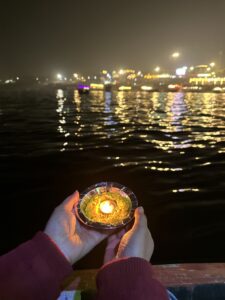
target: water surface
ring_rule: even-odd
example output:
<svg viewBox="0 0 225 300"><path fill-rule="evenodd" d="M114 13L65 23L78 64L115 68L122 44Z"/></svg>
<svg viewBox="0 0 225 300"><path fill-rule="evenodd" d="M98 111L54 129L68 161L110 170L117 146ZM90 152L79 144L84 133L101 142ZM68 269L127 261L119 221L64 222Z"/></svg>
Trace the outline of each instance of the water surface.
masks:
<svg viewBox="0 0 225 300"><path fill-rule="evenodd" d="M225 174L224 162L225 142L225 94L118 92L93 92L89 95L80 96L74 89L58 90L45 88L37 91L9 92L0 92L0 159L1 171L0 178L2 198L1 218L2 222L1 233L2 238L1 249L2 254L29 238L39 229L43 228L53 208L76 189L82 190L92 184L102 181L116 181L125 185L132 189L145 209L156 247L152 262L159 263L209 261L225 261L225 201L224 196ZM100 259L94 259L90 256L80 263L80 267L97 267L100 263ZM95 253L100 253L103 247L99 247Z"/></svg>

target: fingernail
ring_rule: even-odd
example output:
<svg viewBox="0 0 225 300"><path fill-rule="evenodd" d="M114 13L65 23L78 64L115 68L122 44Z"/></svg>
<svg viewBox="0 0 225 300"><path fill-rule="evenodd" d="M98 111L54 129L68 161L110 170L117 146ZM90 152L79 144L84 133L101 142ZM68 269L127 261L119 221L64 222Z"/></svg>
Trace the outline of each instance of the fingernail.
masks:
<svg viewBox="0 0 225 300"><path fill-rule="evenodd" d="M77 189L74 193L74 196L78 196L79 194L78 190Z"/></svg>
<svg viewBox="0 0 225 300"><path fill-rule="evenodd" d="M138 209L139 213L143 214L144 212L144 208L142 206L138 207Z"/></svg>

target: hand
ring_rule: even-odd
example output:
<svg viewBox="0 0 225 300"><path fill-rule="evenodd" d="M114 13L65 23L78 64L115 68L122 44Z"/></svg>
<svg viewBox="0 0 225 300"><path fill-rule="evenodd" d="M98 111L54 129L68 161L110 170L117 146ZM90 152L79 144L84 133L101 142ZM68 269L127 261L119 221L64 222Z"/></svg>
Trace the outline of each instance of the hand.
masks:
<svg viewBox="0 0 225 300"><path fill-rule="evenodd" d="M47 224L44 232L53 240L70 263L73 264L83 257L89 252L100 242L108 236L104 233L98 232L92 229L87 228L82 225L77 219L74 210L74 208L77 204L79 200L79 194L77 190L76 192L67 198L62 204L55 208L55 209Z"/></svg>
<svg viewBox="0 0 225 300"><path fill-rule="evenodd" d="M105 263L115 258L130 257L139 257L149 261L153 253L154 247L154 243L150 232L147 226L147 219L145 215L142 207L140 207L135 210L135 220L134 224L130 230L125 233L124 229L116 234L111 235L108 239L108 243L106 248L104 260Z"/></svg>

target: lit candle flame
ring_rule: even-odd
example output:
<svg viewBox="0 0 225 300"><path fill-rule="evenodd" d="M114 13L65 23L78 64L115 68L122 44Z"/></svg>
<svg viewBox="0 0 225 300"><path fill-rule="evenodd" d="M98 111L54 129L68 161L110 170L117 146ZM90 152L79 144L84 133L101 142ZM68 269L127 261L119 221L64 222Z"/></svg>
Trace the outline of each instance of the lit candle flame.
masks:
<svg viewBox="0 0 225 300"><path fill-rule="evenodd" d="M104 214L108 214L112 213L115 207L114 203L112 201L108 200L101 202L100 207L101 212L106 213Z"/></svg>

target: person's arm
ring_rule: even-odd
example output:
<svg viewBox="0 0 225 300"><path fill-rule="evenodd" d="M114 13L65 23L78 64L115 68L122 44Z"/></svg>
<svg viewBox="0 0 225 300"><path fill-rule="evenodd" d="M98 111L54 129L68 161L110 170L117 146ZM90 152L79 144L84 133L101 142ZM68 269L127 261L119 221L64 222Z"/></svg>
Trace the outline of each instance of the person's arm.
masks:
<svg viewBox="0 0 225 300"><path fill-rule="evenodd" d="M135 210L135 222L131 229L125 233L125 230L113 235L108 238L108 242L105 253L105 265L100 270L97 276L97 300L111 300L115 299L120 300L168 300L168 295L166 290L160 282L154 279L151 265L149 262L154 250L154 243L150 232L147 226L147 219L142 208L141 207Z"/></svg>
<svg viewBox="0 0 225 300"><path fill-rule="evenodd" d="M59 294L61 285L64 279L72 270L72 265L84 256L102 240L107 236L107 235L85 227L80 224L76 218L74 208L77 204L79 200L79 193L76 192L65 200L64 202L55 209L45 229L44 233L39 233L31 240L23 244L14 250L0 258L0 300L47 300L56 299Z"/></svg>
<svg viewBox="0 0 225 300"><path fill-rule="evenodd" d="M97 276L97 285L98 293L97 300L111 300L115 299L120 300L168 300L167 292L160 282L153 278L153 274L151 264L142 258L134 257L129 258L123 258L112 262L102 267L99 272Z"/></svg>
<svg viewBox="0 0 225 300"><path fill-rule="evenodd" d="M0 299L5 300L26 300L30 299L35 300L53 299L55 300L60 292L60 286L64 278L72 272L72 268L71 265L57 247L46 234L39 232L34 238L21 245L14 250L5 255L0 258Z"/></svg>

